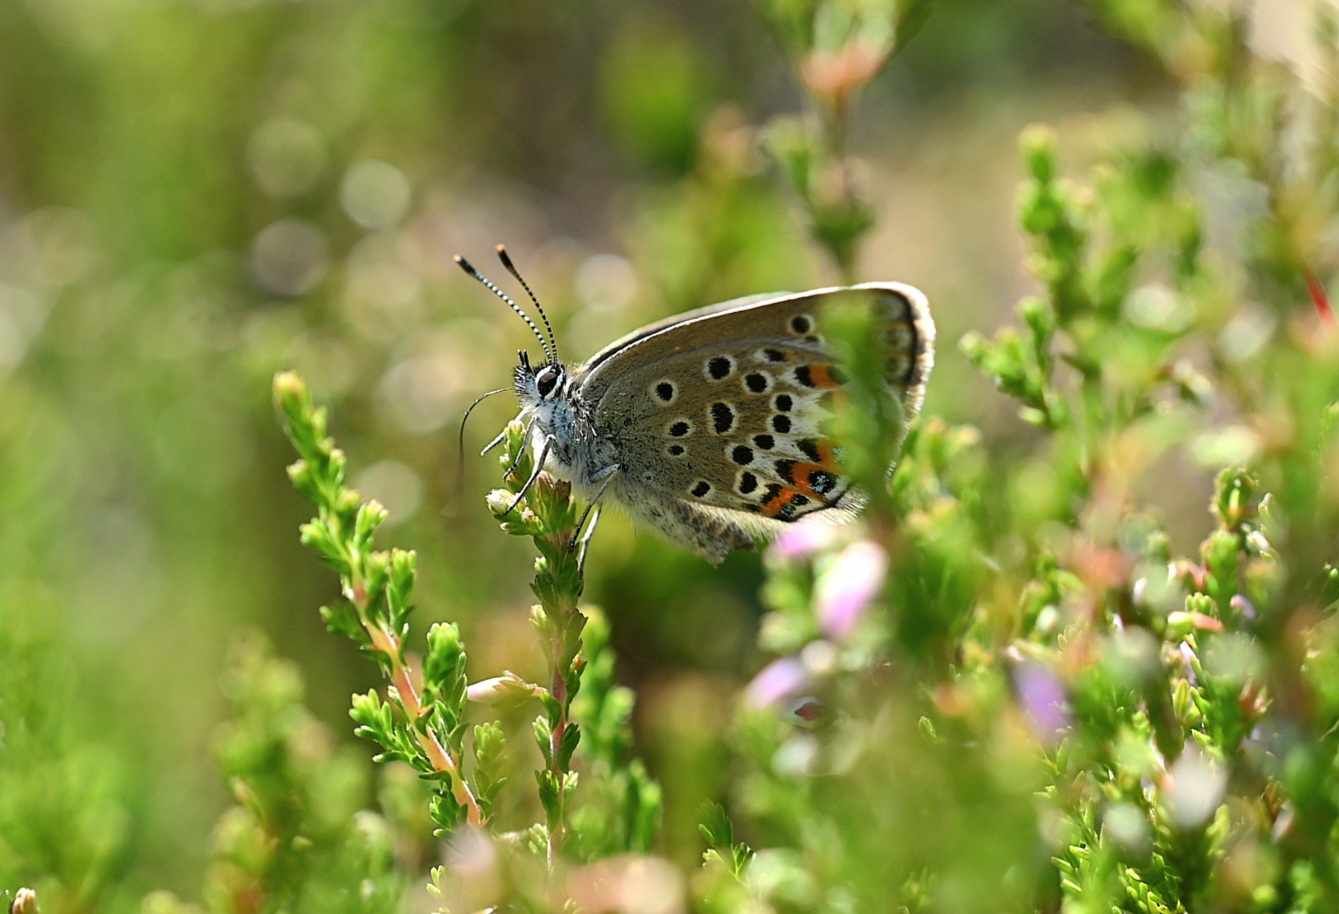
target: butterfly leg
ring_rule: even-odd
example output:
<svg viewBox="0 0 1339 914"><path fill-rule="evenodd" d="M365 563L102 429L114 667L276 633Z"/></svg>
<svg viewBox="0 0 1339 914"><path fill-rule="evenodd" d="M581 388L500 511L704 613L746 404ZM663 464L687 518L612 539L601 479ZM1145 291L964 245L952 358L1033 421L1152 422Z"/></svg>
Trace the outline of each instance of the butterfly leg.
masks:
<svg viewBox="0 0 1339 914"><path fill-rule="evenodd" d="M578 577L584 576L584 566L589 546L599 522L601 515L601 508L593 504L587 512L590 516L590 521L576 543L578 552L577 563ZM583 515L583 523L585 519Z"/></svg>
<svg viewBox="0 0 1339 914"><path fill-rule="evenodd" d="M553 436L547 436L535 461L532 472L507 509L499 517L504 517L517 508L537 479L542 471L550 449L554 441Z"/></svg>
<svg viewBox="0 0 1339 914"><path fill-rule="evenodd" d="M480 457L485 456L491 451L501 444L505 439L507 432L506 426L480 451Z"/></svg>
<svg viewBox="0 0 1339 914"><path fill-rule="evenodd" d="M619 465L615 464L598 471L594 478L599 486L576 525L576 530L581 531L585 528L586 532L573 540L572 548L578 548L581 552L581 559L579 565L584 563L585 550L592 536L599 519L599 504L605 493L621 468ZM589 518L590 524L586 526Z"/></svg>

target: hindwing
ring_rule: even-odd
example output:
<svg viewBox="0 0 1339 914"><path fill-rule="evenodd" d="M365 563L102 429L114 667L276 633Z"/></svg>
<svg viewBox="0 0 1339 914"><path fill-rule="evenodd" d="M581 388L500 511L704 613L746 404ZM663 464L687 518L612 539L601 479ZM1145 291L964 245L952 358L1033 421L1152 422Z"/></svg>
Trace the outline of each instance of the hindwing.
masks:
<svg viewBox="0 0 1339 914"><path fill-rule="evenodd" d="M750 297L695 311L638 330L593 356L575 375L577 395L591 408L596 436L614 442L627 484L716 513L725 512L768 522L790 522L818 512L853 510L861 500L841 471L839 446L823 435L833 396L845 381L819 331L821 311L839 297L865 294L878 306L889 350L888 383L903 405L908 422L919 410L933 359L934 328L924 296L912 287L891 283L873 283L850 287Z"/></svg>

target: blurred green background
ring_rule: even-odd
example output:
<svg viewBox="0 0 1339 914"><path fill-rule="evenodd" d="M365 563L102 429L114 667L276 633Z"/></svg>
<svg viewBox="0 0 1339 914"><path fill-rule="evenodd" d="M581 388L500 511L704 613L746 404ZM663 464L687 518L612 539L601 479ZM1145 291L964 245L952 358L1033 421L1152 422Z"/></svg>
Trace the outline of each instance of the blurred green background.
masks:
<svg viewBox="0 0 1339 914"><path fill-rule="evenodd" d="M0 611L10 692L38 706L51 741L116 785L121 829L93 868L128 898L158 886L191 893L209 850L209 828L227 800L209 749L224 706L219 681L235 633L257 627L302 669L314 711L348 742L348 693L375 685L376 671L323 629L314 607L334 596L330 574L299 546L295 529L308 513L282 472L291 454L272 417L268 383L275 370L297 368L332 411L333 431L349 454L356 487L391 509L384 541L420 552L419 619L458 619L471 646L472 674L543 668L527 625L529 550L498 532L481 499L498 475L493 460L472 456L510 414L503 397L478 410L467 440L463 489L456 489L455 421L476 393L506 383L526 329L449 262L458 251L492 274L490 246L504 240L553 315L569 360L652 318L739 294L823 284L836 279L757 142L755 125L804 107L802 93L776 39L748 2L479 3L468 0L193 0L5 0L0 6ZM1064 0L941 0L921 34L864 96L850 143L880 222L859 266L860 278L908 280L929 293L943 340L927 411L982 426L988 448L1020 447L1011 408L968 368L954 344L966 329L992 330L1030 286L1014 221L1017 132L1036 119L1056 123L1072 163L1129 139L1123 106L1170 111L1175 95L1156 64L1105 33L1082 5ZM638 687L641 749L667 791L666 849L683 860L696 854L692 809L675 798L710 793L724 776L716 734L731 693L757 669L758 557L734 556L720 573L610 515L592 549L588 598L609 611L623 680ZM76 775L53 759L46 790L0 800L55 842L70 816L61 780ZM1188 545L1200 529L1204 487L1180 487L1177 467L1159 482L1164 514Z"/></svg>

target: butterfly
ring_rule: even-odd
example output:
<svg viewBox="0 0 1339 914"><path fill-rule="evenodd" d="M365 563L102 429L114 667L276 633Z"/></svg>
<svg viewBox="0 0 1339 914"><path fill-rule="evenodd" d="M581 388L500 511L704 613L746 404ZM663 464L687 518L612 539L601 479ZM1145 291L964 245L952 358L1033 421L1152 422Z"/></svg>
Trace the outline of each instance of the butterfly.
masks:
<svg viewBox="0 0 1339 914"><path fill-rule="evenodd" d="M841 469L840 446L823 432L833 399L846 380L818 330L821 311L836 299L864 296L875 306L888 345L887 384L901 402L905 423L920 411L933 362L935 329L925 295L908 284L885 282L748 296L693 310L643 327L611 343L577 367L562 362L548 316L502 245L496 247L503 266L524 288L545 326L547 336L513 299L459 255L455 263L520 315L540 344L545 361L536 365L520 350L513 385L534 457L533 470L508 510L514 510L542 470L569 481L590 505L577 528L595 511L580 541L588 543L606 496L622 506L636 519L714 563L775 536L785 526L807 518L845 519L859 511L864 498ZM504 439L505 431L484 449L485 454Z"/></svg>

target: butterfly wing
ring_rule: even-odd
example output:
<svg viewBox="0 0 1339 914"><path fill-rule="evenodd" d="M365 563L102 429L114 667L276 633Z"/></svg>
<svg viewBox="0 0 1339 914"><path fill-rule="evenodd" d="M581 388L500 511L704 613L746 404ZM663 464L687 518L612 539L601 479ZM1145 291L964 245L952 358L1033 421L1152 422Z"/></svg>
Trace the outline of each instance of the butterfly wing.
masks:
<svg viewBox="0 0 1339 914"><path fill-rule="evenodd" d="M623 465L622 501L640 490L671 500L675 512L714 522L729 520L765 527L771 522L790 522L817 512L851 510L858 501L838 463L835 445L821 431L832 395L844 381L818 331L818 314L838 298L868 295L879 310L889 347L888 380L910 419L920 408L933 358L934 327L924 295L912 287L894 283L870 284L750 297L690 312L633 332L592 357L577 373L580 398L592 408L596 434L614 441Z"/></svg>

